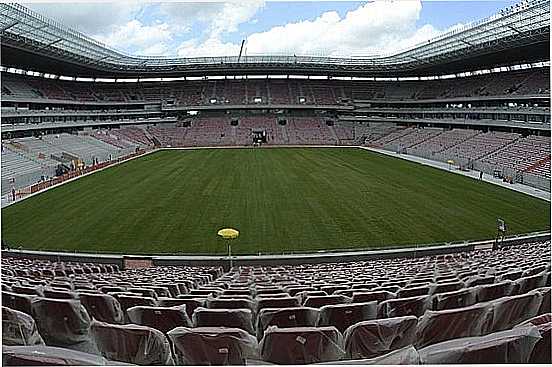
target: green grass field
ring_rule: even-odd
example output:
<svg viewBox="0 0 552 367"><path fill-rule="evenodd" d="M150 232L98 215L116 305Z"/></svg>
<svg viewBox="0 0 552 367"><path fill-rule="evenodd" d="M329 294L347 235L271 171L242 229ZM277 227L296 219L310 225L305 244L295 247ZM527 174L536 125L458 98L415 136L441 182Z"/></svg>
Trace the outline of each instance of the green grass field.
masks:
<svg viewBox="0 0 552 367"><path fill-rule="evenodd" d="M226 253L225 243L215 235L221 227L235 227L242 233L232 246L235 253L278 253L293 251L364 248L490 238L495 236L497 216L506 219L511 234L550 229L550 203L499 187L417 164L358 149L334 148L278 148L274 149L217 149L158 152L97 173L51 190L2 210L2 237L12 245L30 249L138 253Z"/></svg>

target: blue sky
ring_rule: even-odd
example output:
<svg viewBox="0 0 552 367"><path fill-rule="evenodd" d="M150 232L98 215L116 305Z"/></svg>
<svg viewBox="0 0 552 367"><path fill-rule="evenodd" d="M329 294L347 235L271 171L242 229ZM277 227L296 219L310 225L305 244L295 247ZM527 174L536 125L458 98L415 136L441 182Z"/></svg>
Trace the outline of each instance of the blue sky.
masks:
<svg viewBox="0 0 552 367"><path fill-rule="evenodd" d="M350 1L267 2L263 0L252 0L244 1L230 0L225 2L138 2L60 4L56 3L35 3L27 5L41 14L52 17L90 36L126 53L135 54L184 57L233 55L237 53L242 39L247 39L247 54L290 54L348 56L393 52L426 40L454 27L492 15L500 9L516 3L515 1L431 1L407 0L366 2Z"/></svg>

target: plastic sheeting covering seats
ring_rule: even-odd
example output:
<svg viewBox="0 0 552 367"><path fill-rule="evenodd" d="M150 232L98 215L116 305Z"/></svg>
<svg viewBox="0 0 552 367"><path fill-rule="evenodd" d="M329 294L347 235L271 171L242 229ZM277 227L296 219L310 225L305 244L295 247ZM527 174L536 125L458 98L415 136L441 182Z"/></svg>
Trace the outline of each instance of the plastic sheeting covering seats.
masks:
<svg viewBox="0 0 552 367"><path fill-rule="evenodd" d="M377 357L369 359L364 359L346 360L329 362L319 363L320 364L351 365L418 365L420 362L419 355L416 349L412 346L408 346L406 347L392 351L384 355Z"/></svg>
<svg viewBox="0 0 552 367"><path fill-rule="evenodd" d="M414 343L416 336L416 328L418 320L416 316L404 316L400 317L370 320L358 323L348 328L344 334L344 342L347 358L359 359L372 358L385 354L391 351L405 347Z"/></svg>
<svg viewBox="0 0 552 367"><path fill-rule="evenodd" d="M2 306L2 345L18 345L22 346L35 345L44 345L44 342L37 329L34 319L29 315L23 312L15 310Z"/></svg>
<svg viewBox="0 0 552 367"><path fill-rule="evenodd" d="M47 346L35 345L37 346L2 346L2 366L9 366L71 366L112 365L106 359L98 355L81 352L62 348Z"/></svg>
<svg viewBox="0 0 552 367"><path fill-rule="evenodd" d="M10 308L16 310L26 313L30 315L32 314L31 306L32 300L37 296L22 295L11 292L2 291L2 305Z"/></svg>
<svg viewBox="0 0 552 367"><path fill-rule="evenodd" d="M287 293L285 297L280 297L274 298L272 293L269 298L256 298L255 303L254 309L255 308L257 315L263 308L277 308L296 307L300 306L298 297L290 297Z"/></svg>
<svg viewBox="0 0 552 367"><path fill-rule="evenodd" d="M125 295L121 294L116 297L120 304L123 311L125 311L129 308L137 306L148 306L152 307L157 306L156 300L154 298L142 296L137 296Z"/></svg>
<svg viewBox="0 0 552 367"><path fill-rule="evenodd" d="M315 327L319 316L319 309L306 307L291 307L289 308L266 308L261 311L257 317L257 338L262 339L265 330L270 326L276 326L280 328L301 327Z"/></svg>
<svg viewBox="0 0 552 367"><path fill-rule="evenodd" d="M170 345L166 337L162 332L150 327L132 324L120 325L110 324L97 321L93 321L91 327L91 333L101 354L106 358L110 360L141 365L173 365Z"/></svg>
<svg viewBox="0 0 552 367"><path fill-rule="evenodd" d="M538 341L534 348L530 358L529 363L534 364L552 364L552 352L551 348L552 338L552 313L547 313L530 319L516 326L515 328L531 326L535 326L538 330L542 339Z"/></svg>
<svg viewBox="0 0 552 367"><path fill-rule="evenodd" d="M447 340L465 337L476 336L480 336L489 332L492 321L492 306L488 303L480 303L472 306L447 310L435 311L427 311L419 320L417 328L417 334L416 347L421 348L431 344L435 344Z"/></svg>
<svg viewBox="0 0 552 367"><path fill-rule="evenodd" d="M77 294L74 292L69 291L65 291L58 289L49 288L45 288L43 291L44 297L48 298L67 299L77 299Z"/></svg>
<svg viewBox="0 0 552 367"><path fill-rule="evenodd" d="M303 306L308 307L319 308L323 306L341 304L350 303L351 299L345 296L341 295L328 295L326 296L312 296L307 298L304 302Z"/></svg>
<svg viewBox="0 0 552 367"><path fill-rule="evenodd" d="M238 328L246 331L254 335L253 322L253 316L251 310L247 309L209 309L200 307L195 310L192 317L194 327L214 327L221 326L233 328Z"/></svg>
<svg viewBox="0 0 552 367"><path fill-rule="evenodd" d="M435 295L433 294L447 293L459 290L465 287L464 282L458 281L448 281L446 282L442 282L433 284L430 286L431 288L430 294Z"/></svg>
<svg viewBox="0 0 552 367"><path fill-rule="evenodd" d="M35 298L32 302L31 306L32 310L32 315L37 325L38 329L46 344L57 346L64 346L89 341L90 318L86 310L78 300L67 300L40 298Z"/></svg>
<svg viewBox="0 0 552 367"><path fill-rule="evenodd" d="M394 317L414 315L420 317L431 305L431 300L430 296L416 296L418 297L400 298L387 300L380 303L378 312L380 317Z"/></svg>
<svg viewBox="0 0 552 367"><path fill-rule="evenodd" d="M551 300L552 290L550 287L544 287L536 289L543 297L541 305L539 309L538 314L543 314L552 312L552 308L551 304L552 298Z"/></svg>
<svg viewBox="0 0 552 367"><path fill-rule="evenodd" d="M100 293L79 293L79 298L81 303L87 311L90 317L99 321L111 323L122 323L124 320L124 314L118 301L113 296Z"/></svg>
<svg viewBox="0 0 552 367"><path fill-rule="evenodd" d="M539 309L542 302L542 295L537 291L532 291L522 295L504 297L491 302L492 308L492 324L490 327L490 331L492 332L510 329L520 323L537 315Z"/></svg>
<svg viewBox="0 0 552 367"><path fill-rule="evenodd" d="M342 333L350 326L359 322L368 320L377 319L377 304L376 300L371 302L340 305L331 305L320 307L320 314L317 326L334 326Z"/></svg>
<svg viewBox="0 0 552 367"><path fill-rule="evenodd" d="M127 309L127 314L131 323L139 325L148 326L158 330L164 333L166 333L176 327L191 327L192 325L191 321L186 312L186 305L181 306L176 306L168 308L161 307L138 306Z"/></svg>
<svg viewBox="0 0 552 367"><path fill-rule="evenodd" d="M482 336L454 339L429 346L419 350L420 360L422 364L493 364L506 363L510 364L519 363L528 363L536 343L541 339L541 337L536 327L523 327Z"/></svg>
<svg viewBox="0 0 552 367"><path fill-rule="evenodd" d="M397 298L406 298L418 296L429 295L431 290L431 287L426 285L426 286L413 287L407 288L401 288L397 293Z"/></svg>
<svg viewBox="0 0 552 367"><path fill-rule="evenodd" d="M214 309L249 309L253 310L253 302L249 300L232 298L233 299L224 299L217 298L213 299L207 299L207 307Z"/></svg>
<svg viewBox="0 0 552 367"><path fill-rule="evenodd" d="M476 291L476 302L482 302L489 301L511 295L513 290L514 283L510 280L504 280L498 283L482 285L475 287Z"/></svg>
<svg viewBox="0 0 552 367"><path fill-rule="evenodd" d="M476 288L466 288L458 290L444 293L439 293L432 296L432 304L431 308L434 310L441 310L464 307L472 305L476 303Z"/></svg>
<svg viewBox="0 0 552 367"><path fill-rule="evenodd" d="M546 276L547 276L546 272L542 272L531 276L522 277L514 281L514 288L513 292L516 294L524 294L528 292L537 288L544 287L546 283Z"/></svg>
<svg viewBox="0 0 552 367"><path fill-rule="evenodd" d="M253 336L241 329L236 328L214 327L202 327L194 328L178 327L168 332L168 336L171 341L175 355L176 363L180 365L245 365L247 359L254 359L258 358L258 346L257 341Z"/></svg>
<svg viewBox="0 0 552 367"><path fill-rule="evenodd" d="M358 291L353 293L352 298L352 302L355 303L368 302L375 301L379 303L389 299L392 299L396 297L397 294L386 291L376 291L366 292Z"/></svg>
<svg viewBox="0 0 552 367"><path fill-rule="evenodd" d="M36 286L31 286L17 285L17 284L12 286L12 292L18 294L23 295L40 296L44 296L43 292L42 287Z"/></svg>
<svg viewBox="0 0 552 367"><path fill-rule="evenodd" d="M259 344L261 359L267 362L279 364L306 364L330 361L342 359L344 355L344 351L342 345L342 334L334 327L315 327L280 328L273 326L266 330L263 338Z"/></svg>
<svg viewBox="0 0 552 367"><path fill-rule="evenodd" d="M176 306L185 305L187 314L191 319L195 310L200 307L204 307L206 303L206 299L192 299L170 298L158 298L158 305L162 307L172 307Z"/></svg>

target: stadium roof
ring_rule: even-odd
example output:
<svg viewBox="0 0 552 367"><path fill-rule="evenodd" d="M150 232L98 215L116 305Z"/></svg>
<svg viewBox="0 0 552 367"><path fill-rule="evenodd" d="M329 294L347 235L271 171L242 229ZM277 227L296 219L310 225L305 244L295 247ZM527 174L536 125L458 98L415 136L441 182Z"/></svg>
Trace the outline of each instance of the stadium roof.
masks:
<svg viewBox="0 0 552 367"><path fill-rule="evenodd" d="M359 58L342 58L299 56L237 56L188 58L140 57L124 54L63 25L42 16L18 4L0 4L0 36L3 66L59 75L102 78L161 77L217 75L288 74L385 77L418 76L433 76L509 65L549 61L550 29L550 4L548 0L525 0L519 4L508 8L492 16L397 53Z"/></svg>

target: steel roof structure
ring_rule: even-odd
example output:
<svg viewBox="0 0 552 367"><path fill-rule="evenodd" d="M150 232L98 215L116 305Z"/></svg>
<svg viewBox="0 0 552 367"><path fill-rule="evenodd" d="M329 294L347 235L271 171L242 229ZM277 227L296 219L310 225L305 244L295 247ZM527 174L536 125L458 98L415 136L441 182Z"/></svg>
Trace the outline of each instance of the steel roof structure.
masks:
<svg viewBox="0 0 552 367"><path fill-rule="evenodd" d="M455 73L483 68L543 61L549 61L550 29L550 4L548 0L525 0L490 17L444 34L421 44L393 54L348 58L297 56L239 56L179 58L131 56L115 50L78 32L40 15L19 4L0 4L0 37L3 66L59 75L86 77L151 77L266 74L273 73L318 75L392 77L436 75Z"/></svg>

